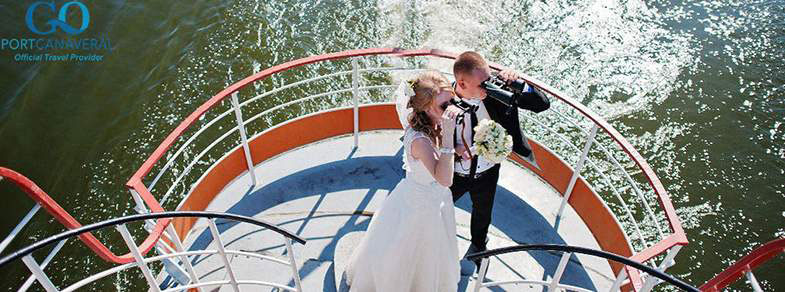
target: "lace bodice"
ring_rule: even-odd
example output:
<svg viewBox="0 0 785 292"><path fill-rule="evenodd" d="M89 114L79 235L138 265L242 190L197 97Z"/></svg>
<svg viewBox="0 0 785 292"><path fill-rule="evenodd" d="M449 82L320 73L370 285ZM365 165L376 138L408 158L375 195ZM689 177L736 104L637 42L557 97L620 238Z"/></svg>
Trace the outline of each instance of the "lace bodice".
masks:
<svg viewBox="0 0 785 292"><path fill-rule="evenodd" d="M403 143L404 147L404 168L406 171L406 177L412 179L416 182L421 184L430 185L437 183L431 174L421 161L415 159L412 155L411 146L413 141L417 139L425 139L433 145L431 141L426 134L412 129L408 127L405 131Z"/></svg>

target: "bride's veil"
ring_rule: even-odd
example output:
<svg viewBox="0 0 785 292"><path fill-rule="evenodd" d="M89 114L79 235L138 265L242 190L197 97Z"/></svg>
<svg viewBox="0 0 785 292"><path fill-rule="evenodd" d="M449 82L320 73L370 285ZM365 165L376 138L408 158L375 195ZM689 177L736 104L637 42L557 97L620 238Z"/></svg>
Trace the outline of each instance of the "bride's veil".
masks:
<svg viewBox="0 0 785 292"><path fill-rule="evenodd" d="M407 129L409 127L408 116L412 113L413 109L408 107L409 100L414 94L413 90L407 80L405 80L400 83L394 94L397 114L403 129Z"/></svg>
<svg viewBox="0 0 785 292"><path fill-rule="evenodd" d="M406 131L410 126L409 123L408 118L413 111L408 105L410 99L415 93L411 87L411 83L407 80L403 80L400 84L394 93L396 110L398 117L404 131L404 137L401 137L401 142L406 143L405 139ZM409 167L407 163L406 153L403 158L403 169L409 171Z"/></svg>

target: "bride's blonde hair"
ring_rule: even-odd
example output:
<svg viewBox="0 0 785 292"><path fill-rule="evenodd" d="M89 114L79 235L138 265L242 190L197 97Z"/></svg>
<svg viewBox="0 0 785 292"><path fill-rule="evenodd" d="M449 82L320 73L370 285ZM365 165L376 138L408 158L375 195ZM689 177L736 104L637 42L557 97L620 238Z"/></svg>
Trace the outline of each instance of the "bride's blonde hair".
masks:
<svg viewBox="0 0 785 292"><path fill-rule="evenodd" d="M415 93L410 99L406 107L414 109L412 113L408 118L410 126L415 130L422 132L429 136L432 141L437 141L437 136L441 133L438 133L433 122L428 115L427 112L434 102L436 96L444 90L453 90L446 78L441 73L434 71L427 71L417 76L414 80L410 81L410 85Z"/></svg>

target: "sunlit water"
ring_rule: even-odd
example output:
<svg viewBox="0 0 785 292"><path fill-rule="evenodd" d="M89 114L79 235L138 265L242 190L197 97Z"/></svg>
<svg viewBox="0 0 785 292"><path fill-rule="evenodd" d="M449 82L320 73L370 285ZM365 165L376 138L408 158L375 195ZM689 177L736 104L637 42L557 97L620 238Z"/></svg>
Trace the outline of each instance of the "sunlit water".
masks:
<svg viewBox="0 0 785 292"><path fill-rule="evenodd" d="M94 29L111 36L115 48L105 61L97 64L19 64L9 52L1 52L0 164L17 170L32 178L83 223L94 222L131 213L132 202L123 184L158 144L189 113L227 85L270 66L306 56L364 47L439 48L455 52L473 48L489 59L517 69L557 87L610 121L645 157L663 181L686 228L690 243L676 259L677 265L667 271L698 286L758 245L785 234L785 73L785 1L771 1L484 1L376 1L240 1L217 3L202 1L149 1L143 2L105 1L90 3ZM74 259L54 261L50 271L77 265L94 267L54 277L69 284L105 266L76 244L69 243L62 255ZM1 216L5 235L33 203L5 182L1 189L8 203ZM26 35L23 16L28 4L0 4L1 37ZM755 273L768 291L785 288L785 273L782 256ZM60 231L46 215L39 215L20 239L26 243ZM124 289L142 279L137 273L118 276L99 285ZM6 270L5 286L17 286L23 274ZM124 253L126 248L115 246L116 253ZM733 287L747 289L742 281ZM197 153L186 151L187 158Z"/></svg>

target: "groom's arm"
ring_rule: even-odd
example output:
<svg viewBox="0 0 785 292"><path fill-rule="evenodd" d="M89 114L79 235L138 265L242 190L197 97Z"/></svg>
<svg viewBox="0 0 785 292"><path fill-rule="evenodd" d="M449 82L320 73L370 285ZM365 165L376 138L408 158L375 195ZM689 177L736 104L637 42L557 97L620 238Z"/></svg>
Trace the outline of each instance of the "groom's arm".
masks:
<svg viewBox="0 0 785 292"><path fill-rule="evenodd" d="M537 89L527 83L527 91L514 95L514 98L517 98L517 103L516 103L519 108L529 110L538 113L547 110L550 106L550 102L546 95Z"/></svg>

